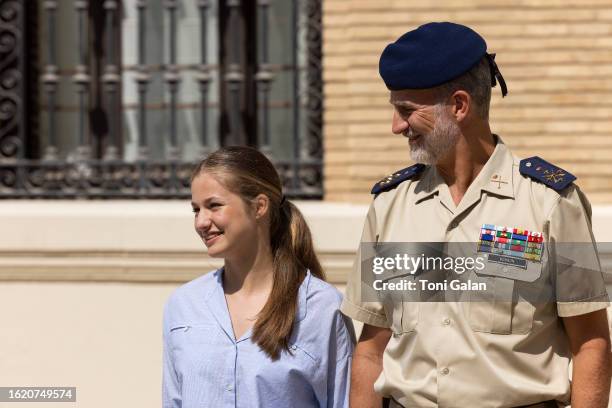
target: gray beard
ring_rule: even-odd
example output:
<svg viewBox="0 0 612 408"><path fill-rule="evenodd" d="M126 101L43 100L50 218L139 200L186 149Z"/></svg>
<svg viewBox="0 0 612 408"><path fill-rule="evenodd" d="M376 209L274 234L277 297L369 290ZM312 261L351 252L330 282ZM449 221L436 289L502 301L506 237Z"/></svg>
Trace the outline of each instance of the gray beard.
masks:
<svg viewBox="0 0 612 408"><path fill-rule="evenodd" d="M432 165L436 163L453 149L456 145L461 131L457 123L455 122L442 104L437 104L434 108L435 121L433 130L428 134L421 134L421 137L417 145L411 147L411 158L414 162ZM411 128L407 134L410 138L413 134Z"/></svg>

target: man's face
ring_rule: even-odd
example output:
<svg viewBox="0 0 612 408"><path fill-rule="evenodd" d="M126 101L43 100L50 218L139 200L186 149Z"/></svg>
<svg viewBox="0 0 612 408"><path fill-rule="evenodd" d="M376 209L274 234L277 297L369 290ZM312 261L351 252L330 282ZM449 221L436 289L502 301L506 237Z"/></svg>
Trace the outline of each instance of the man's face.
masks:
<svg viewBox="0 0 612 408"><path fill-rule="evenodd" d="M461 131L455 119L451 114L449 105L438 104L433 90L402 90L400 91L391 91L390 103L395 107L392 125L393 134L401 134L408 138L411 150L411 157L413 161L428 164L435 164L452 150L456 144Z"/></svg>

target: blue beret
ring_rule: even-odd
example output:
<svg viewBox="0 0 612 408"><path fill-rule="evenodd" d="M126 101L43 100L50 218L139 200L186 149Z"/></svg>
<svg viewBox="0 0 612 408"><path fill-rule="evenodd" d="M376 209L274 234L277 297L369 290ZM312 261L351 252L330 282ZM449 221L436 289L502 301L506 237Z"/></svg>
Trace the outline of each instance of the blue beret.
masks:
<svg viewBox="0 0 612 408"><path fill-rule="evenodd" d="M407 32L396 41L385 48L380 58L379 71L388 89L392 90L413 89L423 89L435 87L458 77L472 68L486 55L489 60L492 77L492 86L495 86L495 78L499 78L503 93L505 94L505 85L493 60L494 55L487 54L487 46L485 41L480 35L470 28L462 25L448 22L435 22L423 25L412 31Z"/></svg>

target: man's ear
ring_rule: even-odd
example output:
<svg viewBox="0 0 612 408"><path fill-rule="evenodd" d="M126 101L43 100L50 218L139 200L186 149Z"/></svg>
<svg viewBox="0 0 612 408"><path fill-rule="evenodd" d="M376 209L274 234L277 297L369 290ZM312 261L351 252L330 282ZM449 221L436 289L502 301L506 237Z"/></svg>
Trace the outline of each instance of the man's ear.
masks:
<svg viewBox="0 0 612 408"><path fill-rule="evenodd" d="M258 194L253 201L256 219L262 218L264 216L269 212L270 202L269 197L264 194Z"/></svg>
<svg viewBox="0 0 612 408"><path fill-rule="evenodd" d="M473 106L472 105L473 101L470 95L466 92L462 90L458 90L452 94L452 113L456 119L459 123L465 120L468 115L471 111Z"/></svg>

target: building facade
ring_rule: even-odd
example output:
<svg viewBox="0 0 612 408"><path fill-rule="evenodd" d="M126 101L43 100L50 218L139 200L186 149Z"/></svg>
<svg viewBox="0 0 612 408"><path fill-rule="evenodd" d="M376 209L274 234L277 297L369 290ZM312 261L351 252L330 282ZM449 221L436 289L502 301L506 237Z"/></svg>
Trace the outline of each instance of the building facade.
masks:
<svg viewBox="0 0 612 408"><path fill-rule="evenodd" d="M612 270L612 253L604 242L612 242L612 139L612 79L612 1L527 0L522 2L473 0L428 2L393 0L144 1L5 1L0 4L1 33L0 102L0 305L5 317L0 350L1 385L77 386L77 403L85 407L130 406L159 406L161 377L161 314L164 301L175 286L220 266L219 260L209 259L193 230L188 188L189 171L193 161L220 145L242 143L258 146L275 160L289 194L306 214L330 281L342 288L357 246L372 184L387 174L409 165L407 141L390 133L391 105L377 70L377 59L384 45L406 31L428 21L454 21L470 25L486 38L510 89L505 99L494 88L491 113L492 128L520 156L538 155L572 172L593 203L593 228L601 244L604 269Z"/></svg>

